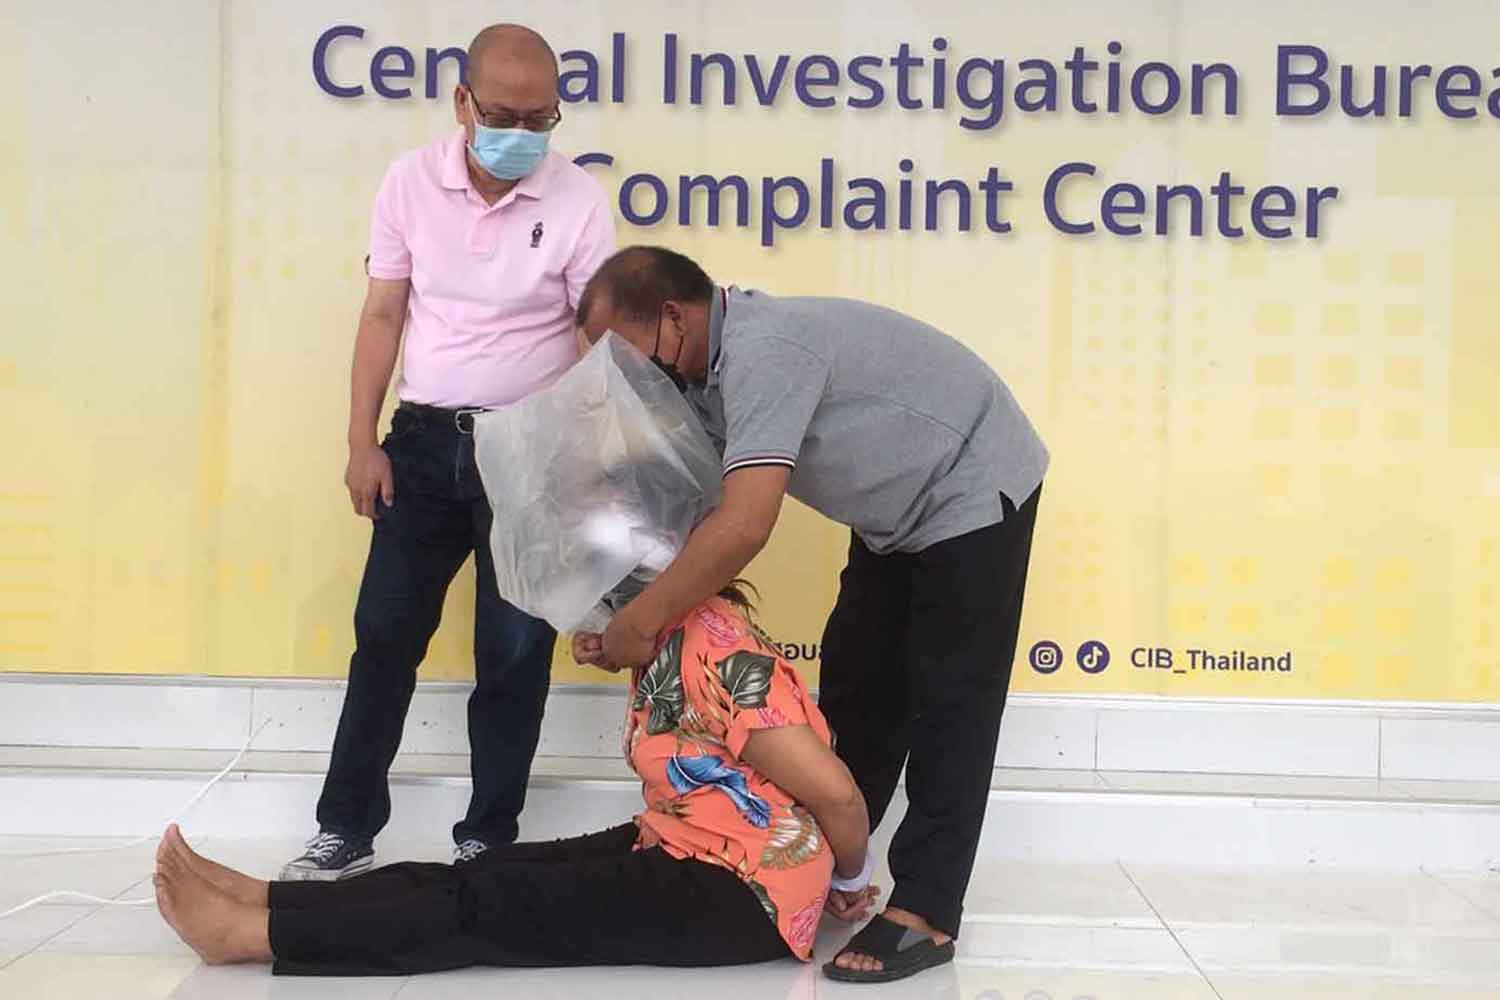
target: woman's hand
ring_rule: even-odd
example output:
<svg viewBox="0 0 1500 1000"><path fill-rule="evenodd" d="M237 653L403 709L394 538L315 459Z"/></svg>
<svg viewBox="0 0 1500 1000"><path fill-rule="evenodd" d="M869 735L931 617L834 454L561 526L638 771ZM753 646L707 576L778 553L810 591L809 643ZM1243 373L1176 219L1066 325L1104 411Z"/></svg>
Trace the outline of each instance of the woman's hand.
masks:
<svg viewBox="0 0 1500 1000"><path fill-rule="evenodd" d="M879 886L871 885L857 892L849 893L831 889L825 907L825 911L840 920L851 923L861 921L868 917L880 894Z"/></svg>

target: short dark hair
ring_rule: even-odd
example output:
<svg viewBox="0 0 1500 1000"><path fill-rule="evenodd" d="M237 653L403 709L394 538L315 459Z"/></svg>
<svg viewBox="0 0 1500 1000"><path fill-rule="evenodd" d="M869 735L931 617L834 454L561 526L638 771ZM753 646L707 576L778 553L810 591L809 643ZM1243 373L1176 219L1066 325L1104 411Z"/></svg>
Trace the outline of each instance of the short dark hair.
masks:
<svg viewBox="0 0 1500 1000"><path fill-rule="evenodd" d="M620 250L605 261L586 285L577 310L577 323L584 325L599 296L606 296L616 312L635 322L646 322L655 319L665 301L707 303L712 297L714 285L707 273L689 257L665 247L638 245Z"/></svg>

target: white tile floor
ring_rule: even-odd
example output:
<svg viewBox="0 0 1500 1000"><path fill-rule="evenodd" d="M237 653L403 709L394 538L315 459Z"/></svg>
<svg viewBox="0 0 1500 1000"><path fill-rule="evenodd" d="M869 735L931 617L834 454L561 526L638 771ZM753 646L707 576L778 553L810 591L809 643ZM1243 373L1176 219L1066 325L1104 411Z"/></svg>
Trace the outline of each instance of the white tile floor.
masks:
<svg viewBox="0 0 1500 1000"><path fill-rule="evenodd" d="M1500 873L1349 872L1313 869L1194 869L1153 866L984 861L977 870L958 964L876 992L880 997L991 1000L1298 1000L1312 998L1456 1000L1500 996ZM838 986L798 963L706 971L649 969L477 970L411 979L323 980L273 978L262 968L204 969L150 909L65 904L43 906L0 922L0 996L9 1000L177 998L181 1000L388 1000L473 1000L480 997L567 998L606 996L616 1000L713 995L714 1000L869 996L870 988ZM51 889L70 888L119 899L149 895L150 846L115 853L38 858L21 854L88 843L0 837L0 909ZM204 851L258 874L268 874L298 846L292 840L207 840ZM441 858L443 844L381 845L382 858ZM835 952L844 935L829 926L817 948L821 960Z"/></svg>

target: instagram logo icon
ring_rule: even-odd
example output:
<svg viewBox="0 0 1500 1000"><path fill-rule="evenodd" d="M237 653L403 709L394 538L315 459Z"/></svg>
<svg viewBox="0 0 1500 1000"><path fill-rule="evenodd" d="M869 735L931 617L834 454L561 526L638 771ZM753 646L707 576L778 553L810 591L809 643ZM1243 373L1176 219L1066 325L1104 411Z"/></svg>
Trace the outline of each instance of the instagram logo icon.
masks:
<svg viewBox="0 0 1500 1000"><path fill-rule="evenodd" d="M1029 654L1029 662L1034 670L1042 674L1050 674L1058 670L1062 662L1062 650L1057 643L1049 641L1040 641L1033 645Z"/></svg>

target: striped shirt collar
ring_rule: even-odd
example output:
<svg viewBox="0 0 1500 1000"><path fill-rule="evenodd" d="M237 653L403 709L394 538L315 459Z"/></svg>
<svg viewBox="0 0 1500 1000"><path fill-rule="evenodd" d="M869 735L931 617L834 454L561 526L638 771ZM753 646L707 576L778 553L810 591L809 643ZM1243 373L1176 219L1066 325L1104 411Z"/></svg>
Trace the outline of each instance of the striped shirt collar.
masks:
<svg viewBox="0 0 1500 1000"><path fill-rule="evenodd" d="M708 387L717 388L719 384L719 370L721 361L723 329L726 320L728 295L733 286L716 286L710 302L709 333L709 363L706 381Z"/></svg>

